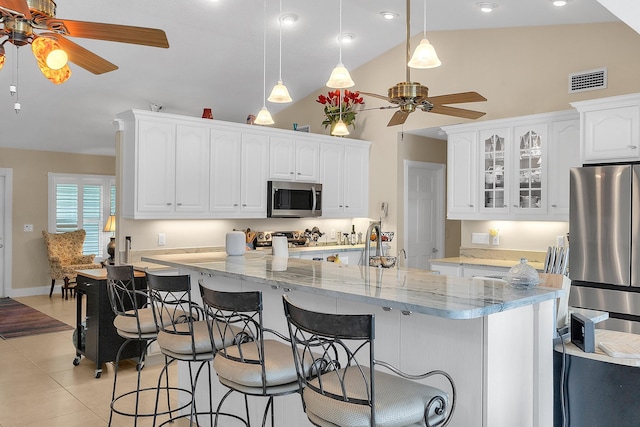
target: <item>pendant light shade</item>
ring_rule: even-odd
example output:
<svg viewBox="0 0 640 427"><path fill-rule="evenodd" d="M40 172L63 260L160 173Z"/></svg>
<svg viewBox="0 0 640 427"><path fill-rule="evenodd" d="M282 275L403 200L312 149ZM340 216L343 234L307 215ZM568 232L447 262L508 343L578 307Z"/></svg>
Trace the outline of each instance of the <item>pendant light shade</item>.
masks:
<svg viewBox="0 0 640 427"><path fill-rule="evenodd" d="M259 112L255 120L254 119L254 124L263 125L270 125L275 123L270 113L266 107L267 106L263 106L261 110Z"/></svg>
<svg viewBox="0 0 640 427"><path fill-rule="evenodd" d="M281 80L280 79L276 85L273 88L269 97L268 96L268 101L276 103L288 103L293 101L289 94L288 90Z"/></svg>
<svg viewBox="0 0 640 427"><path fill-rule="evenodd" d="M340 136L344 136L349 135L349 132L345 123L344 123L342 119L339 119L338 123L337 121L331 132L331 135Z"/></svg>
<svg viewBox="0 0 640 427"><path fill-rule="evenodd" d="M334 88L346 88L353 87L355 84L351 77L349 72L344 65L340 61L333 70L329 79L326 84L327 87Z"/></svg>
<svg viewBox="0 0 640 427"><path fill-rule="evenodd" d="M354 86L355 84L351 77L349 72L342 62L342 41L340 36L342 36L342 0L340 0L339 7L340 8L339 13L339 62L333 70L328 81L327 80L326 86L330 88L348 88Z"/></svg>
<svg viewBox="0 0 640 427"><path fill-rule="evenodd" d="M424 69L439 67L441 63L437 55L434 47L430 43L426 36L426 24L427 16L426 12L427 6L427 0L424 0L424 16L423 37L420 43L416 48L408 64L409 68Z"/></svg>
<svg viewBox="0 0 640 427"><path fill-rule="evenodd" d="M430 43L428 39L425 38L421 40L419 45L415 50L408 64L409 67L419 69L425 69L439 67L441 63L434 48Z"/></svg>

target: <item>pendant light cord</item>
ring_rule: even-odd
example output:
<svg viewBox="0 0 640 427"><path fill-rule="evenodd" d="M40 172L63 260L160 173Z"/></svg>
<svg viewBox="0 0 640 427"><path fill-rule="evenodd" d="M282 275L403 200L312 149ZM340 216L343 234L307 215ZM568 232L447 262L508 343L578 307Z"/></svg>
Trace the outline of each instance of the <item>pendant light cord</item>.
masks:
<svg viewBox="0 0 640 427"><path fill-rule="evenodd" d="M267 23L267 0L264 0L263 28L263 108L266 108L266 45Z"/></svg>
<svg viewBox="0 0 640 427"><path fill-rule="evenodd" d="M339 0L339 34L338 38L339 44L339 63L342 63L342 6L342 0Z"/></svg>
<svg viewBox="0 0 640 427"><path fill-rule="evenodd" d="M279 5L279 81L282 81L282 0L280 0Z"/></svg>

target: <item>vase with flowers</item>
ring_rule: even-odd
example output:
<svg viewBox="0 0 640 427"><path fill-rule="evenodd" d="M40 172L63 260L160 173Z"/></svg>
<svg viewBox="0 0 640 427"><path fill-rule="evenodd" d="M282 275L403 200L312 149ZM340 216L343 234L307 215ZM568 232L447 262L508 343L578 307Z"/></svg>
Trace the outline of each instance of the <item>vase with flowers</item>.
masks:
<svg viewBox="0 0 640 427"><path fill-rule="evenodd" d="M327 95L320 94L316 101L324 106L324 110L325 118L322 123L324 128L330 127L332 132L335 125L341 118L345 125L355 127L355 119L357 114L361 109L364 104L364 100L357 91L349 91L346 88L341 96L340 88L333 91L329 91ZM342 106L342 111L339 110Z"/></svg>

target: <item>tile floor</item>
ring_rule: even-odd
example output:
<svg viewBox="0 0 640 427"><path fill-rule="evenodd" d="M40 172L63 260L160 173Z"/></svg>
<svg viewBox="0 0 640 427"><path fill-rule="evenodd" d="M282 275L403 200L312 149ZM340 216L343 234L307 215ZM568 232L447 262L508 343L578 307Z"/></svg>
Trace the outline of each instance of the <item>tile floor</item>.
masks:
<svg viewBox="0 0 640 427"><path fill-rule="evenodd" d="M69 331L0 340L0 427L28 426L35 427L67 427L86 426L97 427L108 426L114 367L111 363L104 364L101 379L94 378L95 363L83 357L78 367L73 365L75 351L71 330ZM64 300L56 293L51 299L48 295L16 298L16 300L39 310L75 327L76 299ZM135 364L129 361L121 363L118 379L118 387L125 391L135 389L136 371ZM142 381L147 387L155 386L164 359L158 357L149 359L143 371ZM134 426L133 419L115 415L112 426ZM143 406L153 409L155 394L143 397ZM141 418L137 425L143 427L152 426L152 418ZM178 427L189 423L178 422L170 425ZM169 374L175 380L175 370Z"/></svg>

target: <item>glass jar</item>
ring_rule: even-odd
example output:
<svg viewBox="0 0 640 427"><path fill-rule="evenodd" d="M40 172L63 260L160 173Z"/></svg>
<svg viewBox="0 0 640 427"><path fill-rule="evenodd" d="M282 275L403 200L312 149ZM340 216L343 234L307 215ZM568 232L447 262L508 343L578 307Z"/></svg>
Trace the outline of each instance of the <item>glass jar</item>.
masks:
<svg viewBox="0 0 640 427"><path fill-rule="evenodd" d="M529 289L535 287L540 283L540 279L538 273L534 268L527 264L527 258L521 258L520 263L512 267L507 274L506 281L512 286L519 289Z"/></svg>

